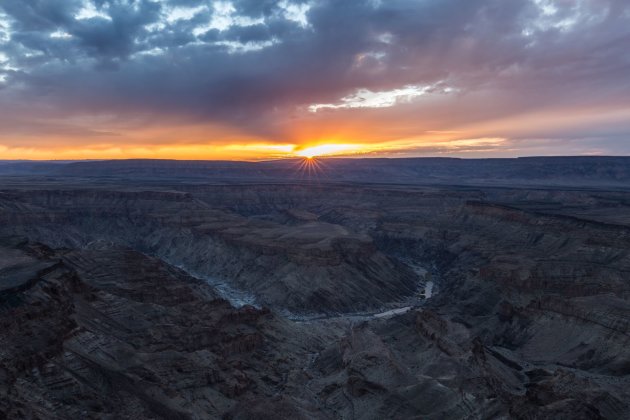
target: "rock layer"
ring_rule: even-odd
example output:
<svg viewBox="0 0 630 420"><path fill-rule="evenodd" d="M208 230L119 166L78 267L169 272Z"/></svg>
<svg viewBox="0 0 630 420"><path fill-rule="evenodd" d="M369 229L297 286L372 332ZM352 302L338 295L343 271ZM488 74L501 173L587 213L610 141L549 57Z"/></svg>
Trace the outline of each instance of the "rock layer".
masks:
<svg viewBox="0 0 630 420"><path fill-rule="evenodd" d="M331 184L215 185L185 183L94 185L48 185L6 188L0 192L0 286L1 394L0 413L9 417L72 418L312 418L411 419L415 418L620 419L630 418L630 231L626 222L630 193L622 190L388 186ZM262 307L233 308L203 276L219 276L231 286L252 292ZM438 292L425 302L416 295L425 270ZM386 317L374 315L403 306Z"/></svg>

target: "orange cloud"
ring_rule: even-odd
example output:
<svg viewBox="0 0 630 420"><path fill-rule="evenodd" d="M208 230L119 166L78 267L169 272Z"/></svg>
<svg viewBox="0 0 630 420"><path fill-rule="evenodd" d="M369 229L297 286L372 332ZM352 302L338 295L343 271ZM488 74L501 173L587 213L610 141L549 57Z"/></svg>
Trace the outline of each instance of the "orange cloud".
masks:
<svg viewBox="0 0 630 420"><path fill-rule="evenodd" d="M179 124L168 122L145 121L136 125L122 124L106 120L66 121L67 125L47 133L35 132L11 132L6 130L0 134L0 159L66 160L83 159L116 159L139 158L252 160L260 160L302 156L415 156L438 155L461 156L506 156L544 154L557 150L549 147L567 134L584 132L593 127L612 127L628 119L630 112L628 108L608 109L544 109L492 119L471 117L462 121L449 121L446 106L421 113L425 108L407 106L400 109L354 110L324 111L316 113L302 112L274 127L265 134L252 133L243 129L221 125ZM577 153L589 153L596 149L591 148ZM524 143L511 139L530 139Z"/></svg>

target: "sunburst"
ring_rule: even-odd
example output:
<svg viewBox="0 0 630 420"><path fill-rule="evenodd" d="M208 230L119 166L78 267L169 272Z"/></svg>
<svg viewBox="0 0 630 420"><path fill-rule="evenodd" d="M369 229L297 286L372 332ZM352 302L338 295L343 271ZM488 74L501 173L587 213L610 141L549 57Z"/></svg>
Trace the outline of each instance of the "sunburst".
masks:
<svg viewBox="0 0 630 420"><path fill-rule="evenodd" d="M325 164L319 159L315 157L305 157L299 160L296 165L296 169L301 179L317 180L325 174Z"/></svg>

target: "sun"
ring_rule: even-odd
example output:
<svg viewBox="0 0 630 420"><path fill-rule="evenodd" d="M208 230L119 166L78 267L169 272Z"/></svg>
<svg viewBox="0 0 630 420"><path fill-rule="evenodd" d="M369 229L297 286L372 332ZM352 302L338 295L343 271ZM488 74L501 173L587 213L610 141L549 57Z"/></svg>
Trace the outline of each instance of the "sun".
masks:
<svg viewBox="0 0 630 420"><path fill-rule="evenodd" d="M357 148L357 145L349 144L338 144L332 143L330 144L323 144L307 147L300 150L296 151L296 155L303 157L310 160L322 156L328 156L356 152Z"/></svg>

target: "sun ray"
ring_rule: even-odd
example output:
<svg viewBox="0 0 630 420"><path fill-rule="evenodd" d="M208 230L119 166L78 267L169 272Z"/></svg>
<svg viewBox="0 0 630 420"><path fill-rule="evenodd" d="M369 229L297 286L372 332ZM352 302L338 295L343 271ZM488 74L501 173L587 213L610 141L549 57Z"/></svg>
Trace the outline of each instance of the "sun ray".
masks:
<svg viewBox="0 0 630 420"><path fill-rule="evenodd" d="M313 157L304 157L298 161L295 165L296 172L298 176L301 180L318 181L322 178L326 176L325 169L325 165L320 159Z"/></svg>

